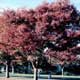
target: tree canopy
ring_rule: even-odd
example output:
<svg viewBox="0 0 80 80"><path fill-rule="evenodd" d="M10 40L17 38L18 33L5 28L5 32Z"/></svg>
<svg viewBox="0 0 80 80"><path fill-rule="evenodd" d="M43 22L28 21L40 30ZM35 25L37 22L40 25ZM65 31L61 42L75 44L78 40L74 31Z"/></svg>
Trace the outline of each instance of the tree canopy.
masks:
<svg viewBox="0 0 80 80"><path fill-rule="evenodd" d="M67 62L71 62L75 60L77 60L77 54L79 54L80 49L79 49L80 47L76 46L80 43L80 15L79 11L77 11L75 7L68 2L68 3L62 1L62 2L49 3L45 3L41 5L34 9L30 9L28 10L24 9L20 9L16 11L12 10L8 10L4 11L0 17L0 51L5 52L5 54L11 55L11 56L15 55L16 51L17 50L21 52L21 56L27 57L29 55L35 55L35 57L37 53L38 53L40 57L40 55L47 56L51 58L56 61L58 60L58 63L62 64L66 61ZM45 52L44 50L47 48L47 49ZM36 51L39 51L39 54L38 52Z"/></svg>

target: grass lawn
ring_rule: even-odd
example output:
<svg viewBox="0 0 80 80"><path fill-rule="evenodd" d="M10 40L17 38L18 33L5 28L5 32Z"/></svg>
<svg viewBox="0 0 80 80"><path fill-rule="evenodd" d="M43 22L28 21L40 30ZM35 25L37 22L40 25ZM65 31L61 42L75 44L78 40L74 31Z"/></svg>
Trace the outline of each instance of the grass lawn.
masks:
<svg viewBox="0 0 80 80"><path fill-rule="evenodd" d="M9 79L5 78L0 78L0 80L32 80L34 79L24 78L7 78Z"/></svg>
<svg viewBox="0 0 80 80"><path fill-rule="evenodd" d="M33 80L33 74L17 74L19 73L11 74L10 72L10 78L6 79L8 78L5 78L5 74L3 73L4 74L0 73L0 80ZM51 80L75 80L80 80L80 76L69 76L55 75L51 75L52 79ZM49 79L49 75L40 75L39 78L39 80L49 80L51 79ZM2 75L3 75L3 76L2 77Z"/></svg>
<svg viewBox="0 0 80 80"><path fill-rule="evenodd" d="M69 76L63 75L65 76L59 75L51 75L52 78L79 78L80 80L80 76ZM20 77L29 77L33 78L34 75L32 74L15 74L10 76L17 77L15 76ZM40 74L39 77L48 78L49 75L44 75Z"/></svg>

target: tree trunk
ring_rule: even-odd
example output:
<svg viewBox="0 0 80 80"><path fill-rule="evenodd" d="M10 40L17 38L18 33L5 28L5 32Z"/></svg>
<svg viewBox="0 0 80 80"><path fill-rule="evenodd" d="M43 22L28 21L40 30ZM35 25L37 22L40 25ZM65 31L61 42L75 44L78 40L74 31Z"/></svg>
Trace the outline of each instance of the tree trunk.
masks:
<svg viewBox="0 0 80 80"><path fill-rule="evenodd" d="M7 78L11 77L9 75L9 65L10 65L8 61L6 63L6 78Z"/></svg>
<svg viewBox="0 0 80 80"><path fill-rule="evenodd" d="M12 64L12 74L14 74L14 66Z"/></svg>
<svg viewBox="0 0 80 80"><path fill-rule="evenodd" d="M62 68L62 78L64 75L64 68Z"/></svg>
<svg viewBox="0 0 80 80"><path fill-rule="evenodd" d="M31 73L31 66L29 61L28 64L28 73Z"/></svg>
<svg viewBox="0 0 80 80"><path fill-rule="evenodd" d="M51 71L48 76L48 80L51 80Z"/></svg>
<svg viewBox="0 0 80 80"><path fill-rule="evenodd" d="M32 64L32 66L34 70L34 80L38 80L38 68L35 67L33 62L31 62Z"/></svg>
<svg viewBox="0 0 80 80"><path fill-rule="evenodd" d="M34 68L34 80L38 80L38 69L36 68Z"/></svg>

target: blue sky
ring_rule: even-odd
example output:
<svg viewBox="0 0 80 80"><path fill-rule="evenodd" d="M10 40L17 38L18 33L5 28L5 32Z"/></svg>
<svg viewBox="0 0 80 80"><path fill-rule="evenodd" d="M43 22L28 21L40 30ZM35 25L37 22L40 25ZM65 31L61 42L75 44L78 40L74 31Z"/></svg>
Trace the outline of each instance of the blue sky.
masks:
<svg viewBox="0 0 80 80"><path fill-rule="evenodd" d="M51 2L55 0L0 0L0 10L10 8L11 9L24 8L34 8L40 4L45 1ZM80 10L80 0L71 0L71 3L74 4L77 9Z"/></svg>

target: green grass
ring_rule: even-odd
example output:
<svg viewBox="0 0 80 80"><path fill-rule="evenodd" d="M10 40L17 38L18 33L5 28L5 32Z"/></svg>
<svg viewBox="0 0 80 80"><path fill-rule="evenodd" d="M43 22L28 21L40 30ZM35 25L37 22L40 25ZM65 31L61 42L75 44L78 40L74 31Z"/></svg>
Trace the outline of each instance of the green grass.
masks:
<svg viewBox="0 0 80 80"><path fill-rule="evenodd" d="M31 78L31 79L35 76L32 74L26 74L14 73L15 74L10 73L10 77L13 78ZM74 78L79 79L80 79L80 76L69 76L63 75L65 76L59 75L51 75L52 78L65 78L76 79ZM39 77L42 78L46 79L49 78L49 75L46 75L42 74L44 75L40 74ZM5 73L0 73L0 78L3 77L5 77Z"/></svg>
<svg viewBox="0 0 80 80"><path fill-rule="evenodd" d="M51 75L52 78L80 78L80 76L67 76L63 75L65 76L59 75ZM12 75L11 76L15 77L13 76L20 77L32 77L32 79L34 75L32 74L22 74L14 73L16 74ZM39 77L46 78L50 77L48 76L50 75L44 75L40 74Z"/></svg>

